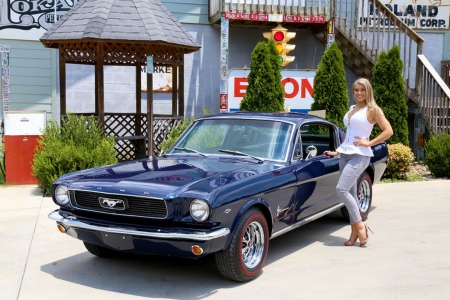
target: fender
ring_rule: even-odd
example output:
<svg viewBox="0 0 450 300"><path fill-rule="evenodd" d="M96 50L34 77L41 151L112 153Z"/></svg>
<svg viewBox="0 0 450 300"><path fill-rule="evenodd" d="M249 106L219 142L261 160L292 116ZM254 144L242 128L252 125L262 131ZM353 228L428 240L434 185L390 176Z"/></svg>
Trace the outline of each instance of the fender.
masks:
<svg viewBox="0 0 450 300"><path fill-rule="evenodd" d="M252 207L258 207L266 218L269 229L270 235L272 235L273 221L273 216L269 205L265 199L261 198L255 198L244 201L244 204L239 210L230 229L230 233L227 238L227 240L224 246L224 249L228 248L229 244L230 244L236 230L238 224L241 218L245 213L247 211Z"/></svg>

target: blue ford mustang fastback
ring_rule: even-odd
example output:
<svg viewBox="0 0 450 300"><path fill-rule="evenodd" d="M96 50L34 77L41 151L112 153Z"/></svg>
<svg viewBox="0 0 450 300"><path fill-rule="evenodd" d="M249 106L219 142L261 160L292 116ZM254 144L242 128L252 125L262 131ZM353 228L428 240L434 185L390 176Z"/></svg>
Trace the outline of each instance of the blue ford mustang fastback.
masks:
<svg viewBox="0 0 450 300"><path fill-rule="evenodd" d="M339 175L339 158L323 155L324 150L336 150L344 133L339 127L319 117L295 113L262 113L238 112L206 116L197 119L164 155L80 171L62 176L52 185L52 199L61 208L49 214L50 219L55 220L60 231L83 241L88 251L100 257L111 257L120 252L175 256L189 258L199 258L214 254L219 272L226 278L241 282L255 278L263 267L268 252L269 240L338 209L347 220L348 213L336 194L335 189ZM370 164L358 181L358 193L362 218L367 218L372 203L372 184L378 181L386 168L388 153L385 143L372 147L374 154Z"/></svg>

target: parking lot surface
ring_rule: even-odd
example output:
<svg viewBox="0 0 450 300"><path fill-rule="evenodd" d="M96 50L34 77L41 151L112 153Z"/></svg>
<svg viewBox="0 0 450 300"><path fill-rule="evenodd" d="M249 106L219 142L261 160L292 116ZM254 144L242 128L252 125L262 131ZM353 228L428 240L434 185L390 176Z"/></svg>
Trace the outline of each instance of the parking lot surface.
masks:
<svg viewBox="0 0 450 300"><path fill-rule="evenodd" d="M49 197L43 197L41 192L35 185L0 187L0 264L0 300L109 299L287 299L448 299L450 294L450 198L450 179L418 182L384 183L375 185L372 209L368 222L373 230L367 248L342 246L350 234L350 228L342 219L338 211L270 241L269 252L262 274L255 280L242 284L223 279L216 269L214 257L195 261L173 258L144 256L126 256L114 259L100 259L88 253L81 242L59 232L54 222L46 216L57 207Z"/></svg>

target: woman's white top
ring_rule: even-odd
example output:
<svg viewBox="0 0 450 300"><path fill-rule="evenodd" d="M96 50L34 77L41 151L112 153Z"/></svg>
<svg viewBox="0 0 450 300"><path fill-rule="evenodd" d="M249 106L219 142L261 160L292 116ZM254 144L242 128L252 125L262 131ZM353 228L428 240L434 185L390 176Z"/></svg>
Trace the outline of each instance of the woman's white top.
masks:
<svg viewBox="0 0 450 300"><path fill-rule="evenodd" d="M373 126L369 121L367 117L367 106L358 110L352 115L350 119L348 117L349 113L353 111L355 106L352 106L343 118L343 122L347 129L345 139L342 144L338 147L337 152L347 154L356 154L373 157L372 148L360 145L356 147L353 143L359 139L355 137L367 138L367 140L370 136Z"/></svg>

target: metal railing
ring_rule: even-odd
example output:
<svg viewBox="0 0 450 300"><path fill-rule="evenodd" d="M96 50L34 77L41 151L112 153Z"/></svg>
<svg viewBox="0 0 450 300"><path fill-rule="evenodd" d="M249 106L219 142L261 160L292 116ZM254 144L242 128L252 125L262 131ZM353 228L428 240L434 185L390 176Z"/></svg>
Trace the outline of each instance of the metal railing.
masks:
<svg viewBox="0 0 450 300"><path fill-rule="evenodd" d="M418 55L418 73L421 82L418 88L421 91L419 103L420 115L424 119L428 130L438 135L444 132L449 132L450 128L450 90L442 79L429 62L424 55Z"/></svg>
<svg viewBox="0 0 450 300"><path fill-rule="evenodd" d="M401 56L404 65L403 74L407 90L415 87L419 84L416 77L412 86L410 80L416 76L417 70L410 70L414 66L418 55L422 54L424 40L415 31L410 28L397 16L378 0L364 0L360 1L348 0L336 0L335 6L336 12L336 28L346 36L353 44L357 45L362 52L375 64L376 60L382 51L386 52L395 45L398 45L402 51Z"/></svg>
<svg viewBox="0 0 450 300"><path fill-rule="evenodd" d="M256 13L281 14L293 14L316 15L330 15L332 4L334 0L209 0L209 16L212 18L224 12Z"/></svg>

